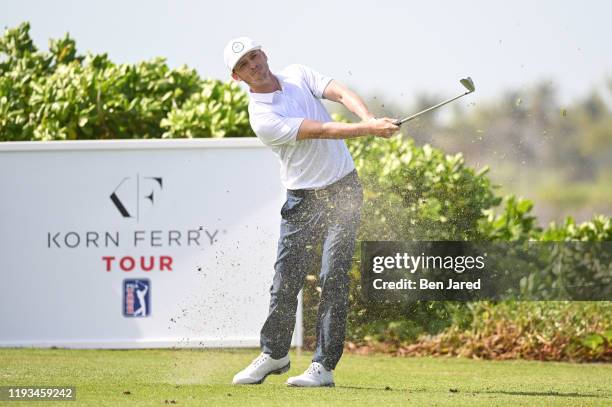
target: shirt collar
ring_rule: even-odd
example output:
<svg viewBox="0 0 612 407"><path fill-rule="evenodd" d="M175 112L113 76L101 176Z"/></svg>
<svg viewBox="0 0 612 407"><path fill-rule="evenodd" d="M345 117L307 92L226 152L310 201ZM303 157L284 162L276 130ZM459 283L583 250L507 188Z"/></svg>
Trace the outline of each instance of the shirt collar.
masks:
<svg viewBox="0 0 612 407"><path fill-rule="evenodd" d="M275 94L279 93L279 91L275 91L270 93L254 93L249 90L249 95L251 99L257 102L261 102L269 104L273 104ZM278 74L274 74L276 78L277 78L282 89L284 89L283 81L284 77Z"/></svg>

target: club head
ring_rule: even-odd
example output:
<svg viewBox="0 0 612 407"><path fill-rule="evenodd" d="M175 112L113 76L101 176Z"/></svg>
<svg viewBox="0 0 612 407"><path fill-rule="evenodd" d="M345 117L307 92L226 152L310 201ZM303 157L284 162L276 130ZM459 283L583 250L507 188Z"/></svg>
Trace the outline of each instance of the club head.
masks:
<svg viewBox="0 0 612 407"><path fill-rule="evenodd" d="M470 92L474 92L475 90L475 86L471 78L472 77L468 77L460 80L460 83Z"/></svg>

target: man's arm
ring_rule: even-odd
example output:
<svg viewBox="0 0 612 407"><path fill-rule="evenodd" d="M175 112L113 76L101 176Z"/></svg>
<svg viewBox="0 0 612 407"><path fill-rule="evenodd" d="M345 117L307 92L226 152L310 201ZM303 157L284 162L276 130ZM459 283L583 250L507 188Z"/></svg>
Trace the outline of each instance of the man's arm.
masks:
<svg viewBox="0 0 612 407"><path fill-rule="evenodd" d="M297 140L310 139L345 139L369 135L373 135L386 138L389 138L399 130L398 126L394 124L396 120L389 118L375 119L374 115L370 113L362 99L355 93L337 81L333 80L327 85L323 93L323 98L341 103L364 121L357 123L322 122L305 119L302 123L298 131Z"/></svg>
<svg viewBox="0 0 612 407"><path fill-rule="evenodd" d="M374 119L374 115L369 110L361 98L354 92L342 84L332 79L323 92L323 97L326 99L343 104L347 109L365 121L366 120Z"/></svg>
<svg viewBox="0 0 612 407"><path fill-rule="evenodd" d="M296 140L313 139L345 139L358 137L368 135L373 135L386 138L390 137L398 131L399 127L395 124L395 119L387 118L381 118L364 121L357 123L327 122L322 122L306 119L303 120L299 128Z"/></svg>

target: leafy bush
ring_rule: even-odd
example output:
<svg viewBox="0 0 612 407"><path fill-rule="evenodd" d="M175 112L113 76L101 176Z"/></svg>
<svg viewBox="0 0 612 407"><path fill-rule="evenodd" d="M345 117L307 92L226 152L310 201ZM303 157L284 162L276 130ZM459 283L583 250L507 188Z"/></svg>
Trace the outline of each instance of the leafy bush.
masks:
<svg viewBox="0 0 612 407"><path fill-rule="evenodd" d="M202 91L194 94L180 107L174 106L165 119L161 120L161 127L168 130L163 134L164 138L189 137L231 137L254 136L250 125L247 111L248 97L236 83L224 83L214 80L207 80L202 83Z"/></svg>
<svg viewBox="0 0 612 407"><path fill-rule="evenodd" d="M67 35L62 39L50 41L49 52L38 52L31 39L27 22L7 31L0 40L0 128L0 141L147 138L253 136L247 117L248 97L236 84L201 79L195 70L184 67L170 69L163 58L132 64L114 64L106 54L81 56L77 54L75 41Z"/></svg>
<svg viewBox="0 0 612 407"><path fill-rule="evenodd" d="M366 193L360 239L365 240L473 240L481 237L478 225L484 211L500 203L500 199L494 195L493 186L486 176L487 168L477 172L466 166L462 154L448 155L428 145L417 147L412 140L396 137L391 139L365 138L351 140L349 146Z"/></svg>
<svg viewBox="0 0 612 407"><path fill-rule="evenodd" d="M478 227L482 240L493 241L521 241L537 239L541 230L536 223L536 218L530 212L534 206L532 201L522 198L517 198L513 195L509 195L504 197L501 203L501 212L497 214L494 208L488 208L483 211L484 217L479 220Z"/></svg>
<svg viewBox="0 0 612 407"><path fill-rule="evenodd" d="M600 215L595 217L590 221L577 225L572 217L567 217L563 225L557 225L553 223L540 235L540 241L576 241L595 242L612 241L612 223L608 217Z"/></svg>
<svg viewBox="0 0 612 407"><path fill-rule="evenodd" d="M567 218L563 225L558 226L553 223L538 237L541 242L547 242L549 255L545 266L540 268L521 281L521 290L527 297L543 299L573 298L580 300L586 300L596 298L609 298L612 294L612 226L609 218L602 216L596 216L591 220L577 225L571 217ZM551 242L561 242L552 244Z"/></svg>
<svg viewBox="0 0 612 407"><path fill-rule="evenodd" d="M485 302L479 302L469 305L473 316L471 325L467 330L455 326L434 337L424 337L415 344L400 346L393 350L400 355L445 355L489 359L513 359L517 358L552 361L612 361L612 302L505 302L496 304Z"/></svg>
<svg viewBox="0 0 612 407"><path fill-rule="evenodd" d="M361 353L376 351L406 355L445 355L497 359L521 358L543 360L594 361L612 361L612 301L588 302L584 301L492 302L458 303L452 302L419 302L398 308L380 307L362 304L359 299L359 276L353 274L351 308L347 349ZM596 216L591 221L577 224L569 217L561 227L553 224L543 231L527 227L533 223L527 205L520 206L521 201L506 196L501 214L495 215L489 214L482 222L489 222L486 230L493 230L492 236L501 239L518 240L529 237L544 242L575 241L589 242L584 250L577 251L573 245L563 246L554 256L549 266L536 271L529 279L529 286L525 287L526 293L537 293L537 298L543 298L542 286L547 287L552 298L570 295L572 286L580 287L590 283L607 294L612 283L609 267L611 263L609 245L612 241L610 219L603 216ZM555 266L555 261L565 262L563 269ZM557 270L565 270L567 274L559 275ZM602 247L597 244L602 243L609 246Z"/></svg>
<svg viewBox="0 0 612 407"><path fill-rule="evenodd" d="M415 147L411 141L397 138L392 140L366 139L351 141L350 147L365 188L365 200L360 236L361 240L482 240L489 241L570 240L599 241L612 240L609 218L597 217L591 221L577 226L570 217L563 226L552 225L544 231L537 226L537 220L531 213L534 204L530 201L510 195L502 199L495 196L493 187L485 176L486 170L478 173L464 166L461 156L448 156L426 145L422 148ZM447 302L420 302L393 306L362 303L359 271L356 267L352 270L348 336L350 348L365 344L391 349L398 349L418 338L444 331L443 335L460 332L474 324L481 314L473 311L478 304ZM587 353L575 353L566 357L590 360L599 356ZM578 303L572 306L572 312L589 312L593 310ZM592 269L582 267L583 278L593 278ZM548 303L531 304L534 309L541 307L544 313ZM550 272L549 268L536 272L539 278ZM567 340L573 343L578 340L567 331ZM611 282L602 278L602 287L609 287ZM602 308L610 303L601 303ZM556 310L561 314L564 308ZM487 304L494 309L495 304ZM501 311L494 315L501 316Z"/></svg>
<svg viewBox="0 0 612 407"><path fill-rule="evenodd" d="M388 241L399 240L487 240L494 229L501 234L502 227L487 229L482 227L487 215L502 200L494 195L494 187L486 176L487 168L478 172L466 166L463 157L459 154L451 156L429 146L417 147L412 140L396 137L391 139L369 138L350 140L349 146L364 187L365 197L359 239ZM383 304L367 304L362 300L359 269L357 265L351 272L351 283L348 339L357 343L370 340L378 340L396 343L413 340L423 334L437 333L465 314L466 303L444 302L419 302L391 307Z"/></svg>

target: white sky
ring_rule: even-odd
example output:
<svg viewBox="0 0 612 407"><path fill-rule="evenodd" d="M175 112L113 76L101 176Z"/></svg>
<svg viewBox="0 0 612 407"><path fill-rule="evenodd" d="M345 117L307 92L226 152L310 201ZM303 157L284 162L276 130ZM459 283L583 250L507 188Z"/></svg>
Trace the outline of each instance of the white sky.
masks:
<svg viewBox="0 0 612 407"><path fill-rule="evenodd" d="M33 39L39 48L47 49L47 41L69 32L76 40L79 51L107 52L114 62L134 62L158 56L166 57L172 67L185 64L197 69L202 76L228 79L222 56L223 47L229 39L242 35L250 36L263 44L273 71L291 63L302 63L347 84L361 93L396 102L413 103L415 94L425 92L442 96L451 96L460 92L459 78L470 75L477 85L477 98L490 99L510 88L523 89L539 80L552 81L557 87L564 103L568 103L596 88L605 94L605 77L612 78L612 2L608 1L525 0L505 1L332 1L249 1L125 0L86 1L64 0L14 0L1 2L0 25L10 28L26 20L31 22Z"/></svg>

